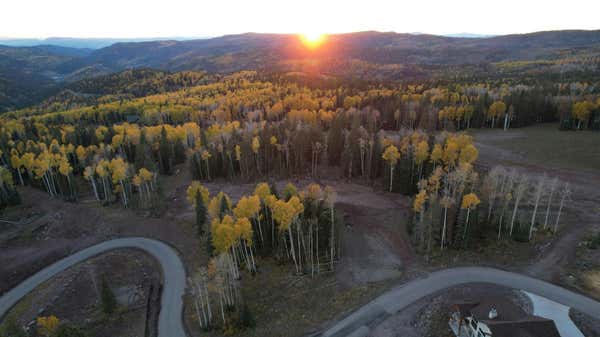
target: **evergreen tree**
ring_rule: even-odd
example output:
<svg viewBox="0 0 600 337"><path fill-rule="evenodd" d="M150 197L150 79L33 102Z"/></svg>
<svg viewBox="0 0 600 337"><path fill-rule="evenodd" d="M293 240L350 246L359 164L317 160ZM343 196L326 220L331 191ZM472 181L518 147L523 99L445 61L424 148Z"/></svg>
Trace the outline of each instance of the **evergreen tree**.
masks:
<svg viewBox="0 0 600 337"><path fill-rule="evenodd" d="M200 236L204 234L204 227L206 223L207 217L207 211L206 206L203 201L201 193L197 193L196 198L196 203L195 207L196 213L196 221L197 231Z"/></svg>
<svg viewBox="0 0 600 337"><path fill-rule="evenodd" d="M116 299L114 294L112 290L108 284L105 278L103 277L101 287L101 305L102 311L105 315L110 316L115 312L117 305Z"/></svg>

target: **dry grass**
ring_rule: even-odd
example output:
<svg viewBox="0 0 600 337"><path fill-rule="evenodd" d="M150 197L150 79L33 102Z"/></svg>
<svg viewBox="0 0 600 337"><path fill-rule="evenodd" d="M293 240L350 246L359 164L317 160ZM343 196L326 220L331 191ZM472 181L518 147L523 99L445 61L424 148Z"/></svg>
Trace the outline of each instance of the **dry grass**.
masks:
<svg viewBox="0 0 600 337"><path fill-rule="evenodd" d="M515 157L511 159L521 162L523 158L536 165L549 166L568 169L593 169L598 170L600 166L600 151L597 151L600 141L600 132L588 131L564 131L558 130L558 124L550 123L504 131L500 129L476 129L468 131L475 136L477 142L488 145L496 146L511 153Z"/></svg>
<svg viewBox="0 0 600 337"><path fill-rule="evenodd" d="M588 289L596 298L600 298L600 269L598 269L589 271L583 273L582 276L584 287Z"/></svg>

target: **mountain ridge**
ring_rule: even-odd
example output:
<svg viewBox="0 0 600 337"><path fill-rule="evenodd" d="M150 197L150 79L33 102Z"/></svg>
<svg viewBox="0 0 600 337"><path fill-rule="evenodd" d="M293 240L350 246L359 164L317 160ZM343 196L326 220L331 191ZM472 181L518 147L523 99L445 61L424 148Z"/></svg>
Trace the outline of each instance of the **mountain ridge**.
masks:
<svg viewBox="0 0 600 337"><path fill-rule="evenodd" d="M425 79L452 71L459 67L474 69L507 62L538 63L551 73L570 69L598 71L596 58L600 53L600 30L562 30L483 37L453 37L436 35L370 31L327 35L321 47L312 49L305 46L295 34L241 33L205 39L120 42L98 49L83 49L53 46L17 47L0 46L0 111L26 106L42 98L42 92L55 89L70 82L131 69L148 68L172 72L192 70L219 73L229 73L241 70L262 70L273 72L313 71L333 76L403 80ZM592 60L591 67L583 68L576 62L585 58ZM560 61L575 62L575 66L566 69ZM30 99L25 98L30 92L36 94Z"/></svg>

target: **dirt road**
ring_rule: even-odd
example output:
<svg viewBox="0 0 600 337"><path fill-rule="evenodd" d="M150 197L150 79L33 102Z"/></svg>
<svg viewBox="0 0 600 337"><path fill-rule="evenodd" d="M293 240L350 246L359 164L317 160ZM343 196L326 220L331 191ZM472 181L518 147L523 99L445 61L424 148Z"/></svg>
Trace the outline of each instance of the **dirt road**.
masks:
<svg viewBox="0 0 600 337"><path fill-rule="evenodd" d="M544 281L519 274L491 268L479 267L463 267L443 270L431 273L425 278L417 279L394 288L335 324L319 335L324 337L339 336L366 336L372 328L384 319L400 311L421 298L431 295L450 287L468 283L486 283L499 285L527 291L583 312L593 317L600 319L600 303L594 300Z"/></svg>

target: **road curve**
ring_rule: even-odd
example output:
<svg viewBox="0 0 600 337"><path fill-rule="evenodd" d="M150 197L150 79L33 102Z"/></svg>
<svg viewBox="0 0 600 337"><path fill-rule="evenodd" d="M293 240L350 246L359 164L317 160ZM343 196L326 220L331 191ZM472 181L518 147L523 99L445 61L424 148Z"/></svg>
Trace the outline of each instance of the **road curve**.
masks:
<svg viewBox="0 0 600 337"><path fill-rule="evenodd" d="M45 268L27 279L0 297L0 319L4 316L19 300L45 281L68 268L87 259L108 251L121 248L135 248L143 250L153 256L160 263L163 273L163 288L158 326L158 337L186 337L182 321L183 297L186 284L186 275L184 266L176 251L171 247L159 241L140 237L131 237L106 241L82 250L59 261Z"/></svg>
<svg viewBox="0 0 600 337"><path fill-rule="evenodd" d="M467 283L489 283L523 290L543 297L578 310L600 320L600 303L594 300L560 287L547 282L519 274L486 267L462 267L442 270L428 274L426 277L414 280L392 289L333 325L318 335L324 336L365 336L373 326L386 317L395 313L422 298L436 293L446 288Z"/></svg>

